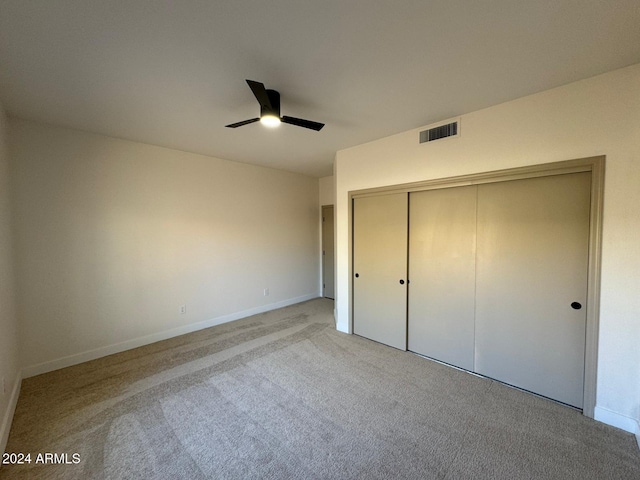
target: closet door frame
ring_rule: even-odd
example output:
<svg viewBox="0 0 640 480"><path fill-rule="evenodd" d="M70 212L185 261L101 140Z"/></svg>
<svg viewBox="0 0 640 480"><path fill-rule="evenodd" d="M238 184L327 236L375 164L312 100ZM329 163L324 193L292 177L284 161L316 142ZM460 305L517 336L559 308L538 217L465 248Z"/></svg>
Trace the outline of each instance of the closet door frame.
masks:
<svg viewBox="0 0 640 480"><path fill-rule="evenodd" d="M594 418L596 400L600 291L602 238L602 223L604 192L605 155L572 160L534 165L467 175L359 190L349 192L348 222L349 226L348 238L349 244L349 331L353 333L353 210L354 198L395 193L411 192L508 181L522 179L582 172L591 172L591 192L587 289L584 388L583 415Z"/></svg>

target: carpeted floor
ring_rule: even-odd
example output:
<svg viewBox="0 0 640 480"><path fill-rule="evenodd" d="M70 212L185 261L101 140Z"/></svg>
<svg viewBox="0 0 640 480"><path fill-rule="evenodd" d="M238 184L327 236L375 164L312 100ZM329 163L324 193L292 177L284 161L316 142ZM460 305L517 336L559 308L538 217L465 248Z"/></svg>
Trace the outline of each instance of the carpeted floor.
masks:
<svg viewBox="0 0 640 480"><path fill-rule="evenodd" d="M332 300L318 299L24 380L6 452L31 452L32 464L0 467L0 478L139 479L353 479L640 479L640 451L632 435L588 419L572 409L356 336L341 334L334 329ZM38 453L67 454L68 465L35 463Z"/></svg>

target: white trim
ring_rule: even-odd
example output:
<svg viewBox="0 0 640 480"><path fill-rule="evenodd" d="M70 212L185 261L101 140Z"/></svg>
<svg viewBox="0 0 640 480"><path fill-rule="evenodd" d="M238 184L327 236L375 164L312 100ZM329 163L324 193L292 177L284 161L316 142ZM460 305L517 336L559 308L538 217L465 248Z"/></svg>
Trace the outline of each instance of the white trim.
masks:
<svg viewBox="0 0 640 480"><path fill-rule="evenodd" d="M17 372L16 378L6 411L0 429L0 451L4 454L10 431L19 396L21 386L22 376L21 372Z"/></svg>
<svg viewBox="0 0 640 480"><path fill-rule="evenodd" d="M318 297L317 291L310 294L256 307L246 310L183 326L106 346L46 362L26 367L22 371L23 378L27 378L85 362L171 338L207 328L284 307L310 300Z"/></svg>
<svg viewBox="0 0 640 480"><path fill-rule="evenodd" d="M621 429L636 435L636 437L639 441L639 447L640 445L640 425L636 419L617 413L602 407L596 406L594 410L594 419L601 422Z"/></svg>

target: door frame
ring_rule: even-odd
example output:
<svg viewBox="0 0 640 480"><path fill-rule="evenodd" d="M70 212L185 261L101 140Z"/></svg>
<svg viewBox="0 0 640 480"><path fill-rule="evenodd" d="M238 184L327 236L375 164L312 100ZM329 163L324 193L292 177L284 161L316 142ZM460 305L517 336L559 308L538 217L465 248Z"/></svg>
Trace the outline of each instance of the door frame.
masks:
<svg viewBox="0 0 640 480"><path fill-rule="evenodd" d="M522 179L582 172L591 172L590 224L589 233L589 250L587 284L585 355L583 402L583 414L593 419L596 405L598 344L600 300L601 262L605 168L605 155L571 160L533 165L466 175L351 191L348 194L349 203L348 214L348 231L349 309L349 331L353 333L353 212L354 198L387 194L419 191L508 181Z"/></svg>

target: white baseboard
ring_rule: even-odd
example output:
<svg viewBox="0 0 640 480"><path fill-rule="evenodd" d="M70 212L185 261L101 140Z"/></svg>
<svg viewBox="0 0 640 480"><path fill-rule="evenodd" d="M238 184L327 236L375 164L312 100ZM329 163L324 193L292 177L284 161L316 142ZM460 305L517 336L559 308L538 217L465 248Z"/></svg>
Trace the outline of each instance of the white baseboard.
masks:
<svg viewBox="0 0 640 480"><path fill-rule="evenodd" d="M596 406L594 412L594 419L607 424L621 429L636 435L639 441L640 446L640 425L638 420L612 411L605 408Z"/></svg>
<svg viewBox="0 0 640 480"><path fill-rule="evenodd" d="M23 378L27 378L85 362L131 349L207 328L243 318L310 300L318 297L316 293L305 295L269 304L195 323L145 336L106 346L42 363L26 367L22 371Z"/></svg>
<svg viewBox="0 0 640 480"><path fill-rule="evenodd" d="M19 395L21 386L22 376L20 372L18 372L11 394L7 408L0 427L0 452L4 453L6 448L7 443Z"/></svg>

